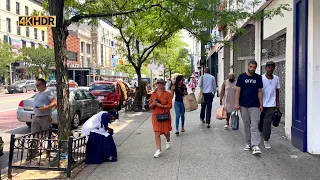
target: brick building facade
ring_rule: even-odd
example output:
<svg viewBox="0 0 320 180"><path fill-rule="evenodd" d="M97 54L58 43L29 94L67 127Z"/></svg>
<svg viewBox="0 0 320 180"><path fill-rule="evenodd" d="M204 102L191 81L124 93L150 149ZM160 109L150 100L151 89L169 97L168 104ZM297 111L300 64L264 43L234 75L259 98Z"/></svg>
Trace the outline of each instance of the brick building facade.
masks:
<svg viewBox="0 0 320 180"><path fill-rule="evenodd" d="M80 38L70 32L68 37L67 38L66 43L67 49L68 67L73 68L79 68L80 66ZM53 48L54 44L53 39L52 29L48 29L48 44L50 48Z"/></svg>

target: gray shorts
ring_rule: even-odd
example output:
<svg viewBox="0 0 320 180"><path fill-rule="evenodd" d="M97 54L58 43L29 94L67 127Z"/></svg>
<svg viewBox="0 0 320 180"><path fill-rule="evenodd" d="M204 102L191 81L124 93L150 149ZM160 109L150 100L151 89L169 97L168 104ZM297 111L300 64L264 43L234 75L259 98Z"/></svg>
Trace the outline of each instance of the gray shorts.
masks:
<svg viewBox="0 0 320 180"><path fill-rule="evenodd" d="M31 127L31 133L40 132L40 131L49 130L49 129L52 124L52 120L51 116L47 115L49 116L36 116L33 121Z"/></svg>

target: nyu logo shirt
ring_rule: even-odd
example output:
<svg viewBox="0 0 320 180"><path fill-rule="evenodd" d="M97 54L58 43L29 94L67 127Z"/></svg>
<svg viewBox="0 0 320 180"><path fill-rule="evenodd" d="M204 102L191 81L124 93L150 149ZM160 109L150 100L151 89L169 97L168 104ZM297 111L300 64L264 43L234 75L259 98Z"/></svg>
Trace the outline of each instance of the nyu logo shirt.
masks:
<svg viewBox="0 0 320 180"><path fill-rule="evenodd" d="M245 72L238 77L238 78L236 86L240 87L241 89L240 94L239 105L243 107L249 107L247 108L254 107L258 107L261 105L260 104L258 96L258 90L262 88L263 88L262 76L257 74L252 75L254 76L248 76Z"/></svg>

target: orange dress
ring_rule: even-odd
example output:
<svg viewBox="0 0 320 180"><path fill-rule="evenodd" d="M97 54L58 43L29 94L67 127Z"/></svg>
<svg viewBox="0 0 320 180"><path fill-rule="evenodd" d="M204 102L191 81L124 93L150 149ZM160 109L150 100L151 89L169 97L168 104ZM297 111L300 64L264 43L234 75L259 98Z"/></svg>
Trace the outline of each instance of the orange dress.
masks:
<svg viewBox="0 0 320 180"><path fill-rule="evenodd" d="M151 98L149 102L149 106L155 99L158 99L161 103L162 105L166 105L169 107L167 108L162 108L155 106L151 108L152 110L152 119L153 131L155 132L159 132L162 134L166 133L172 130L171 122L172 122L171 116L170 114L170 110L172 107L172 96L170 92L164 91L162 93L159 97L156 91L154 91L151 96ZM165 113L169 113L169 120L161 122L158 122L156 118L156 116L160 114L164 114Z"/></svg>

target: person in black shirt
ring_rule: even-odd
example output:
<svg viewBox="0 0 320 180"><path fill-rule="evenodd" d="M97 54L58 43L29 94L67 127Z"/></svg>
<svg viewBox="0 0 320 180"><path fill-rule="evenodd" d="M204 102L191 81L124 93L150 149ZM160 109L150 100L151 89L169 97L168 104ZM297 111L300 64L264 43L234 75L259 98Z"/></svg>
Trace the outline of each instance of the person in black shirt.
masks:
<svg viewBox="0 0 320 180"><path fill-rule="evenodd" d="M262 76L255 73L256 68L257 66L257 62L253 60L248 63L248 72L241 74L238 78L236 86L237 86L236 91L236 103L235 107L236 111L240 110L244 125L245 137L246 144L244 150L247 151L253 149L253 154L262 154L259 147L260 141L260 133L258 129L258 125L260 120L260 116L263 109L262 89L263 87Z"/></svg>
<svg viewBox="0 0 320 180"><path fill-rule="evenodd" d="M181 132L183 132L185 131L184 127L185 115L185 108L183 102L183 96L188 94L186 85L182 83L184 83L184 81L183 76L179 75L180 76L177 76L175 83L172 87L171 91L172 97L175 93L175 99L174 106L176 117L176 135L179 135L179 120L181 116L181 121L182 127Z"/></svg>

